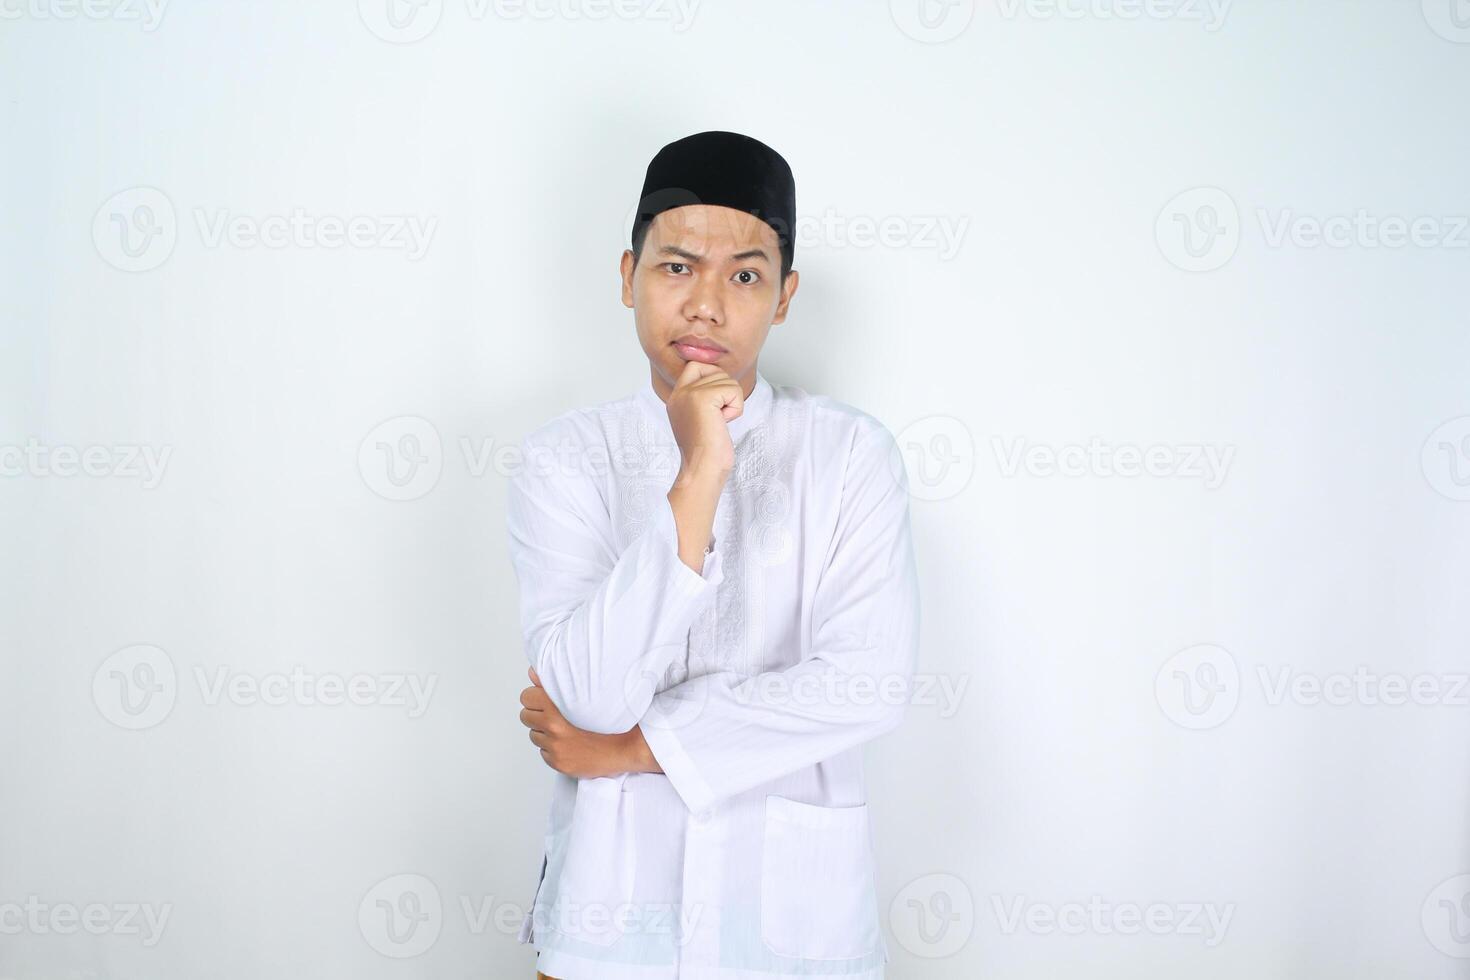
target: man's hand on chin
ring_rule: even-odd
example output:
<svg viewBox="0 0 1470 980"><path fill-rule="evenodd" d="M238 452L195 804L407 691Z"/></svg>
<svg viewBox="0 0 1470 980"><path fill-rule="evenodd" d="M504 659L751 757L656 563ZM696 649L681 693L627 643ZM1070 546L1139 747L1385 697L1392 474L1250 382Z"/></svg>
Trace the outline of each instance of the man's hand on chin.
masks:
<svg viewBox="0 0 1470 980"><path fill-rule="evenodd" d="M534 668L527 668L532 684L520 693L520 722L529 729L529 738L538 748L545 763L555 770L576 778L611 776L629 772L661 772L638 726L620 734L603 734L585 731L570 724L553 703L541 685Z"/></svg>

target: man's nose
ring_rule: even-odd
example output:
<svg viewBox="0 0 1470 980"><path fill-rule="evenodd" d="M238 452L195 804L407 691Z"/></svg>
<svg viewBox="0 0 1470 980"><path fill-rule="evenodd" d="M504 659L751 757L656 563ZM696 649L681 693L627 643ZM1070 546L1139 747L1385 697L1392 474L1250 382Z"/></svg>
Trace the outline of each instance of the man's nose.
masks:
<svg viewBox="0 0 1470 980"><path fill-rule="evenodd" d="M684 313L687 319L702 318L715 326L723 322L723 305L722 286L709 275L696 276L692 290L687 298Z"/></svg>

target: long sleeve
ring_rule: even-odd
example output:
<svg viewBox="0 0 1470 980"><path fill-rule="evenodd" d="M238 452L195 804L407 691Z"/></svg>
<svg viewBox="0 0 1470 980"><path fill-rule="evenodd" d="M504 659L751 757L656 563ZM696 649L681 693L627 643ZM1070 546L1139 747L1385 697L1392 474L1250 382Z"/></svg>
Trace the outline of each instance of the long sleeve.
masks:
<svg viewBox="0 0 1470 980"><path fill-rule="evenodd" d="M510 553L519 584L521 626L525 652L553 703L575 727L607 734L627 731L638 723L657 682L677 654L686 648L689 628L712 598L723 576L717 551L706 556L702 574L695 572L679 559L677 528L665 490L654 490L644 529L618 553L607 505L587 474L559 472L529 438L522 443L524 465L508 484L507 522Z"/></svg>
<svg viewBox="0 0 1470 980"><path fill-rule="evenodd" d="M895 441L887 429L877 425L861 438L849 457L836 529L814 597L810 648L797 665L744 678L725 671L697 677L655 695L639 727L654 756L682 800L693 811L702 811L717 801L831 757L893 729L901 720L918 651L919 595L909 519L907 479Z"/></svg>

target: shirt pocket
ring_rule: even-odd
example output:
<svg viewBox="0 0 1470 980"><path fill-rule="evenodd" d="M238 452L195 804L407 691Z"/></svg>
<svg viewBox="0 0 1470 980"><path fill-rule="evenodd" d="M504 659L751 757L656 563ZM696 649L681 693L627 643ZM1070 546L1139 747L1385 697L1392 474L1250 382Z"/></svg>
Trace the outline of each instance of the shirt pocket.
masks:
<svg viewBox="0 0 1470 980"><path fill-rule="evenodd" d="M877 908L867 806L826 807L769 795L766 799L760 892L761 939L769 950L783 956L826 960L862 957L880 949L881 935Z"/></svg>
<svg viewBox="0 0 1470 980"><path fill-rule="evenodd" d="M553 922L557 930L580 941L606 946L620 939L630 917L636 862L634 826L634 794L626 790L623 777L599 777L578 780L575 803L557 890L557 899Z"/></svg>

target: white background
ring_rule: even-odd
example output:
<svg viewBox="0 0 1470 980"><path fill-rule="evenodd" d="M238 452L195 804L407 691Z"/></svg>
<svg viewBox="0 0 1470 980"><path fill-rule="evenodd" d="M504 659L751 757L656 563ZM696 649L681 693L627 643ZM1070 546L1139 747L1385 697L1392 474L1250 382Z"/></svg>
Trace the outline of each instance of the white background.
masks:
<svg viewBox="0 0 1470 980"><path fill-rule="evenodd" d="M1470 337L1467 333L1470 10L1446 0L1085 0L912 4L624 0L622 7L427 0L390 22L386 1L178 0L161 9L0 0L0 657L0 978L531 977L533 953L513 936L535 881L550 778L515 715L525 672L504 529L505 461L492 453L565 408L626 394L648 379L615 271L646 162L663 143L706 128L748 132L785 154L798 178L800 294L759 362L768 379L843 399L883 419L910 452L923 609L922 672L938 685L869 756L882 899L896 978L1470 976L1470 655ZM290 673L369 684L369 704L323 705L310 685L268 702L251 691ZM413 936L387 934L379 902L409 894L426 914ZM423 457L415 479L395 485L379 443ZM269 246L251 233L299 213L312 230ZM1155 448L1153 473L1120 475L1113 453ZM434 686L417 711L389 688L406 675ZM333 246L331 224L357 218L361 242ZM402 218L431 231L414 251L394 229Z"/></svg>

